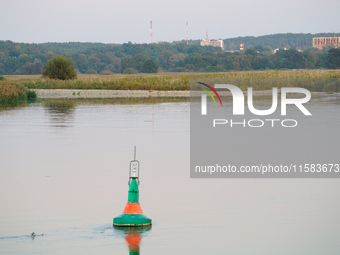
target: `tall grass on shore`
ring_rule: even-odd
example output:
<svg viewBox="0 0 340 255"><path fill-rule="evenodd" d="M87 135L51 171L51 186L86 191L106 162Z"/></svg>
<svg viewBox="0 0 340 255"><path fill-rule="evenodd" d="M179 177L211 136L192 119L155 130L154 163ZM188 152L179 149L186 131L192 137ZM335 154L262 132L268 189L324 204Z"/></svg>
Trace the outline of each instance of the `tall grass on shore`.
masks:
<svg viewBox="0 0 340 255"><path fill-rule="evenodd" d="M16 104L27 102L27 101L36 99L36 95L35 92L30 91L24 86L25 85L8 82L1 82L0 85L0 106L9 106L18 105Z"/></svg>
<svg viewBox="0 0 340 255"><path fill-rule="evenodd" d="M16 104L20 102L26 102L27 100L27 88L20 84L2 83L0 83L0 104L3 105Z"/></svg>
<svg viewBox="0 0 340 255"><path fill-rule="evenodd" d="M283 87L296 87L303 88L307 89L312 92L329 92L331 93L336 92L340 92L340 78L226 78L222 79L191 79L191 89L199 91L198 86L200 82L208 84L212 86L215 84L232 84L238 87L243 91L247 91L250 86L255 91L259 91L270 90L274 87L280 89Z"/></svg>
<svg viewBox="0 0 340 255"><path fill-rule="evenodd" d="M150 74L127 75L112 75L104 76L81 76L76 80L66 80L68 81L44 79L37 77L36 79L28 78L17 79L17 77L12 81L21 84L31 89L87 89L110 90L183 90L190 90L190 79L225 78L233 78L237 79L242 78L340 78L340 70L288 70L290 71L281 70L279 71L263 71L241 72L206 73L168 73L149 75ZM266 85L265 88L258 87L258 89L268 89ZM5 78L10 79L10 77Z"/></svg>
<svg viewBox="0 0 340 255"><path fill-rule="evenodd" d="M41 79L36 81L29 81L22 82L20 83L31 89L86 89L109 90L175 90L188 90L189 88L190 78L188 79L185 77L181 79L177 77L166 76L162 77L156 76L152 77L146 76L147 77L140 76L142 77L130 77L118 79L117 78L111 79L102 79L98 78L94 79L80 80L73 81L73 80L64 81L58 80Z"/></svg>

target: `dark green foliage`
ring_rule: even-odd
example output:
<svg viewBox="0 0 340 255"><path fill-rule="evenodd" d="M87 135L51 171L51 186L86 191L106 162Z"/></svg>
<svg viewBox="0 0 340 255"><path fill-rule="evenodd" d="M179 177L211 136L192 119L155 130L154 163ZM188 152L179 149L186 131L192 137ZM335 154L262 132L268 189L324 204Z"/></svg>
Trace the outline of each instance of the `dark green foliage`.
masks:
<svg viewBox="0 0 340 255"><path fill-rule="evenodd" d="M5 79L5 77L1 75L0 76L0 81L6 80Z"/></svg>
<svg viewBox="0 0 340 255"><path fill-rule="evenodd" d="M142 54L137 54L131 57L127 57L122 59L121 62L121 70L123 71L127 68L132 68L138 71L138 72L142 72L144 62L148 59L148 57Z"/></svg>
<svg viewBox="0 0 340 255"><path fill-rule="evenodd" d="M335 49L335 48L328 50L328 55L326 59L326 63L328 68L333 69L340 69L340 48Z"/></svg>
<svg viewBox="0 0 340 255"><path fill-rule="evenodd" d="M81 54L75 53L77 54L72 54L71 57L75 64L75 66L79 71L80 72L85 74L88 69L88 63L87 56L85 54Z"/></svg>
<svg viewBox="0 0 340 255"><path fill-rule="evenodd" d="M139 72L133 68L126 68L123 73L126 74L136 74Z"/></svg>
<svg viewBox="0 0 340 255"><path fill-rule="evenodd" d="M144 63L148 60L148 57L145 55L141 54L137 54L132 57L134 60L136 64L135 68L138 72L142 72Z"/></svg>
<svg viewBox="0 0 340 255"><path fill-rule="evenodd" d="M159 55L158 56L156 60L157 62L161 67L162 68L166 70L170 69L172 66L172 56L175 56L175 53L172 51L168 51L170 50L163 49L161 54Z"/></svg>
<svg viewBox="0 0 340 255"><path fill-rule="evenodd" d="M233 70L234 68L234 62L231 56L228 56L224 58L221 58L220 63L223 67L224 69L229 70Z"/></svg>
<svg viewBox="0 0 340 255"><path fill-rule="evenodd" d="M154 60L149 59L145 61L143 65L143 72L146 73L157 73L158 71L158 67Z"/></svg>
<svg viewBox="0 0 340 255"><path fill-rule="evenodd" d="M199 71L202 72L225 72L228 71L223 68L215 66L208 66L204 69Z"/></svg>
<svg viewBox="0 0 340 255"><path fill-rule="evenodd" d="M196 70L200 70L199 69L204 67L201 54L197 53L193 53L186 57L183 62L184 62L185 66L190 65L194 66L195 71Z"/></svg>
<svg viewBox="0 0 340 255"><path fill-rule="evenodd" d="M96 70L92 69L91 69L87 71L86 74L98 74Z"/></svg>
<svg viewBox="0 0 340 255"><path fill-rule="evenodd" d="M202 55L202 62L203 66L216 66L218 61L218 60L214 53L210 52L208 52L203 54Z"/></svg>
<svg viewBox="0 0 340 255"><path fill-rule="evenodd" d="M87 43L50 43L34 44L16 43L9 41L0 41L0 75L9 75L16 74L25 75L41 73L43 66L56 54L62 55L73 60L75 68L81 73L85 73L89 70L94 70L98 73L107 70L116 73L122 73L127 68L131 68L143 73L143 64L148 59L152 59L165 71L195 71L202 70L209 66L219 66L227 70L260 70L269 68L273 69L288 68L286 69L307 68L311 69L318 68L334 68L332 58L326 58L329 54L326 49L321 51L316 49L308 48L312 46L312 38L320 36L340 36L336 34L277 34L257 37L239 37L224 40L226 49L235 52L223 52L219 47L199 46L199 40L190 40L188 45L182 42L147 44L135 44L131 43L117 44ZM304 49L302 56L293 52L278 51L275 55L271 50L277 48L297 48ZM245 50L241 52L236 52L241 42L245 44Z"/></svg>
<svg viewBox="0 0 340 255"><path fill-rule="evenodd" d="M100 75L113 75L114 73L109 70L105 70L101 72L100 71Z"/></svg>
<svg viewBox="0 0 340 255"><path fill-rule="evenodd" d="M180 67L184 67L185 65L183 61L184 60L180 60L175 63L174 68Z"/></svg>
<svg viewBox="0 0 340 255"><path fill-rule="evenodd" d="M258 52L256 49L252 48L247 48L244 53L244 54L248 55L247 54L254 56L255 56L259 53Z"/></svg>
<svg viewBox="0 0 340 255"><path fill-rule="evenodd" d="M274 57L274 63L277 68L297 69L302 68L306 68L307 66L307 62L305 58L302 53L294 49L291 49L287 50L281 50L277 51Z"/></svg>
<svg viewBox="0 0 340 255"><path fill-rule="evenodd" d="M174 67L172 71L175 72L183 72L186 70L182 67Z"/></svg>
<svg viewBox="0 0 340 255"><path fill-rule="evenodd" d="M59 55L54 57L46 63L48 64L46 65L45 65L42 72L42 76L45 77L49 77L50 79L54 79L65 80L78 78L76 73L75 68L71 59L67 59L65 56Z"/></svg>
<svg viewBox="0 0 340 255"><path fill-rule="evenodd" d="M135 69L137 65L136 61L131 57L126 57L121 60L121 71L123 72L128 68L130 68Z"/></svg>
<svg viewBox="0 0 340 255"><path fill-rule="evenodd" d="M41 62L34 63L26 62L25 64L16 70L13 74L16 75L24 75L37 74L41 74L43 69L43 66Z"/></svg>
<svg viewBox="0 0 340 255"><path fill-rule="evenodd" d="M246 71L251 70L251 62L253 58L253 56L252 55L248 55L240 54L234 58L234 69L237 70L241 70Z"/></svg>
<svg viewBox="0 0 340 255"><path fill-rule="evenodd" d="M37 96L35 92L33 91L27 91L27 101L32 102L34 102L37 98Z"/></svg>
<svg viewBox="0 0 340 255"><path fill-rule="evenodd" d="M271 58L259 56L255 56L252 61L252 68L255 70L261 70L268 69L272 68L272 63L270 59Z"/></svg>

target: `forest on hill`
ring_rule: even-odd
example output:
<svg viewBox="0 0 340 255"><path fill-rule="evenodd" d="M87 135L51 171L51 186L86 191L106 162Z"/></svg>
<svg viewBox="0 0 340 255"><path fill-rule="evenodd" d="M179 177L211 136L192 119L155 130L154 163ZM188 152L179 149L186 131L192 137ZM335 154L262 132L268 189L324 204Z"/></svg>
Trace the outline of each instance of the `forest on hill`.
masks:
<svg viewBox="0 0 340 255"><path fill-rule="evenodd" d="M62 55L72 59L76 68L79 73L100 73L104 74L121 73L128 71L143 72L142 68L145 61L152 59L158 66L160 71L175 72L245 70L282 69L317 68L337 68L337 52L330 54L328 49L321 51L310 47L312 43L312 38L318 36L339 36L339 34L279 34L255 37L244 37L225 39L226 49L235 50L241 42L245 44L245 50L238 52L223 52L221 48L199 45L199 41L190 41L188 45L182 42L175 42L169 43L165 42L150 44L134 44L130 42L121 44L85 43L76 42L62 43L43 43L39 44L17 43L10 41L0 41L0 75L17 75L40 74L44 65L55 55ZM282 48L274 53L275 48Z"/></svg>
<svg viewBox="0 0 340 255"><path fill-rule="evenodd" d="M256 37L252 36L239 37L235 38L224 39L225 49L228 50L234 50L238 49L240 43L244 44L245 48L249 48L254 47L258 45L271 47L272 49L281 48L296 48L303 49L312 47L312 41L313 37L340 37L340 33L321 33L313 34L307 33L309 34L299 33L286 33L284 34L276 34L260 36ZM194 45L199 45L200 40L194 40L189 42ZM218 37L213 39L219 39ZM186 41L181 41L184 43Z"/></svg>

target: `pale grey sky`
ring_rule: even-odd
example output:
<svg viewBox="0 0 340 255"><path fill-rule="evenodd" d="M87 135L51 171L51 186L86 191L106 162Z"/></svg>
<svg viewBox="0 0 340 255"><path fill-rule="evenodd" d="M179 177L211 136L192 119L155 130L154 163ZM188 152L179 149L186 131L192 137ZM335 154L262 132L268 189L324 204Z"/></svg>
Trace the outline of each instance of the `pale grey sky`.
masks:
<svg viewBox="0 0 340 255"><path fill-rule="evenodd" d="M17 42L68 42L72 41L87 42L122 43L130 41L134 43L146 43L150 42L149 21L153 21L154 42L181 40L186 38L186 21L189 21L189 39L199 39L204 38L207 25L210 39L222 39L241 36L255 36L278 33L301 33L340 32L339 12L340 0L309 0L290 0L280 1L260 0L256 1L248 0L218 0L214 1L200 0L173 0L169 1L143 0L127 0L123 1L111 0L60 0L56 1L48 0L0 0L0 40L11 40Z"/></svg>

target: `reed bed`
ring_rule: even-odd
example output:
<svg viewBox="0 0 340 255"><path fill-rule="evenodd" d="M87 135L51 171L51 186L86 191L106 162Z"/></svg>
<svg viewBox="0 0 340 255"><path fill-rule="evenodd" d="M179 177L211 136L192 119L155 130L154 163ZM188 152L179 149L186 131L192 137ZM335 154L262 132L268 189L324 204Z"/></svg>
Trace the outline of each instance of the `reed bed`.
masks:
<svg viewBox="0 0 340 255"><path fill-rule="evenodd" d="M21 84L13 84L9 82L4 82L0 83L0 105L6 105L17 104L21 102L26 102L27 100L27 95L28 91L26 87Z"/></svg>
<svg viewBox="0 0 340 255"><path fill-rule="evenodd" d="M38 76L34 79L30 77L23 77L20 80L17 76L13 82L21 84L30 89L87 89L110 90L190 90L190 79L223 79L227 78L236 80L242 78L246 78L253 81L253 83L262 79L253 79L253 78L303 78L311 80L315 78L340 78L340 70L285 70L275 71L271 70L269 71L234 72L212 73L172 73L150 74L125 75L121 74L104 76L94 75L79 75L78 79L74 80L66 80L68 81L44 79ZM257 90L271 89L274 84L267 82L266 84L253 84ZM320 86L313 86L316 91L320 91ZM11 80L9 75L6 79Z"/></svg>
<svg viewBox="0 0 340 255"><path fill-rule="evenodd" d="M165 103L172 102L190 102L190 98L168 97L170 98L121 98L109 99L110 98L95 99L41 99L37 102L41 102L44 107L55 108L72 108L78 105L116 105L145 104Z"/></svg>
<svg viewBox="0 0 340 255"><path fill-rule="evenodd" d="M27 87L26 87L22 84L18 83L14 83L10 81L6 81L4 82L0 82L0 107L15 106L22 103L31 102L35 101L37 97L36 93L32 91L29 91Z"/></svg>
<svg viewBox="0 0 340 255"><path fill-rule="evenodd" d="M250 86L255 91L271 90L274 87L280 89L283 87L296 87L303 88L307 89L312 92L340 92L340 78L222 78L214 78L210 79L191 79L191 90L199 90L198 86L200 82L208 84L212 86L215 84L232 84L237 86L243 91L247 91Z"/></svg>

